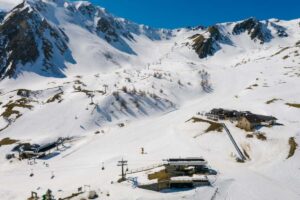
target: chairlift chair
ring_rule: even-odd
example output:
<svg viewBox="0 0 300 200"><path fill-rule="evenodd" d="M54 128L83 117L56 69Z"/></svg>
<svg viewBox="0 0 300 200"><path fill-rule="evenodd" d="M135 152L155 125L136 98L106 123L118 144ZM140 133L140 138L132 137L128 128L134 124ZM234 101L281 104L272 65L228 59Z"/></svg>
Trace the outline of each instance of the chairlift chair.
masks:
<svg viewBox="0 0 300 200"><path fill-rule="evenodd" d="M34 175L32 168L29 176L31 177L35 176Z"/></svg>
<svg viewBox="0 0 300 200"><path fill-rule="evenodd" d="M51 173L51 178L52 180L55 176L53 170Z"/></svg>
<svg viewBox="0 0 300 200"><path fill-rule="evenodd" d="M102 165L101 169L104 170L105 170L104 163L103 161L102 164Z"/></svg>

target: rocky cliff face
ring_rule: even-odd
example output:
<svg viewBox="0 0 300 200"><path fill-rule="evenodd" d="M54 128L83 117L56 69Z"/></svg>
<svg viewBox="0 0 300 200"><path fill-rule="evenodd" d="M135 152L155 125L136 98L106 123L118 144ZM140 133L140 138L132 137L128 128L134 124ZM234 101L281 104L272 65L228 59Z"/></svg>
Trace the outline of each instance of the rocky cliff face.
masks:
<svg viewBox="0 0 300 200"><path fill-rule="evenodd" d="M102 8L83 1L76 2L72 2L61 0L45 0L41 1L33 0L26 0L8 13L0 12L0 79L16 77L24 71L34 72L43 76L60 77L65 77L64 70L68 63L77 63L72 57L70 46L79 63L81 52L76 54L74 50L77 46L72 38L73 33L83 29L83 33L88 32L93 39L103 46L93 53L91 59L97 57L96 66L100 59L112 60L111 62L115 65L122 66L111 58L117 54L119 55L114 57L122 57L122 61L127 61L130 56L137 56L135 47L138 41L139 36L152 40L163 40L168 39L176 35L181 29L177 30L153 29L147 26L134 23L124 19L115 17ZM234 48L241 44L240 43L234 44L235 38L248 42L248 35L255 45L269 43L274 37L279 38L288 37L288 33L292 33L288 31L285 25L276 20L264 21L259 21L253 17L240 22L234 23L217 24L207 28L203 27L199 27L187 29L190 35L187 34L188 42L194 51L198 54L199 58L204 58L212 56L226 45L230 45ZM71 37L70 42L67 33Z"/></svg>
<svg viewBox="0 0 300 200"><path fill-rule="evenodd" d="M84 24L90 31L96 33L100 37L104 39L113 46L126 53L131 53L135 52L131 49L129 49L128 43L124 39L130 41L135 41L133 34L138 35L143 34L149 38L153 40L158 40L162 39L162 36L165 37L171 36L171 30L163 30L153 29L147 26L136 24L127 20L122 18L118 18L106 12L106 10L100 7L95 6L88 2L79 2L75 3L67 3L66 8L71 12L73 16L80 16L80 21L74 22L77 23ZM122 46L125 48L118 48ZM164 32L164 34L160 33Z"/></svg>
<svg viewBox="0 0 300 200"><path fill-rule="evenodd" d="M74 64L76 62L73 58L70 50L68 46L69 40L63 29L65 23L71 24L87 30L91 33L106 41L109 45L126 54L136 55L135 51L130 47L129 42L135 42L134 35L144 35L152 40L159 40L171 36L172 30L167 30L153 29L147 26L136 24L124 19L115 17L107 12L102 8L83 1L75 2L70 2L62 0L48 0L42 1L30 0L26 0L7 13L0 13L0 41L0 80L6 77L11 78L16 77L24 71L34 72L43 76L60 77L64 77L64 71L67 62ZM58 10L60 10L60 17L56 15ZM58 19L63 15L66 19Z"/></svg>
<svg viewBox="0 0 300 200"><path fill-rule="evenodd" d="M191 37L192 41L192 46L193 48L199 56L199 58L204 58L208 56L212 56L216 51L220 49L219 42L224 42L226 39L226 37L222 35L218 27L219 26L214 25L216 26L211 26L207 28L207 31L203 34L197 34Z"/></svg>
<svg viewBox="0 0 300 200"><path fill-rule="evenodd" d="M196 52L199 56L199 58L205 58L212 55L222 48L222 44L234 46L238 46L240 44L234 44L234 38L243 34L248 35L251 40L255 43L262 45L269 42L274 38L284 38L289 36L285 27L281 25L280 20L272 19L273 20L259 21L254 18L250 18L240 22L234 23L230 23L218 24L201 30L196 34L189 38L192 47ZM246 40L248 38L243 38Z"/></svg>
<svg viewBox="0 0 300 200"><path fill-rule="evenodd" d="M102 35L107 42L116 42L120 41L120 34L128 39L133 39L133 37L130 33L117 18L115 18L110 15L103 9L95 6L88 2L84 2L84 3L75 4L71 4L67 5L70 7L74 6L73 7L72 9L74 13L78 13L88 20L90 20L94 21L94 24L89 28L94 29L98 32L98 34Z"/></svg>
<svg viewBox="0 0 300 200"><path fill-rule="evenodd" d="M247 32L252 40L259 40L261 44L271 41L272 35L270 31L267 27L267 25L261 22L254 18L250 18L242 22L236 24L233 29L232 34L237 35L241 34L242 33Z"/></svg>
<svg viewBox="0 0 300 200"><path fill-rule="evenodd" d="M0 78L2 79L6 77L16 77L22 69L27 70L32 70L38 73L45 74L43 75L63 76L62 70L64 67L62 63L57 63L57 57L64 61L64 55L68 49L67 43L68 39L62 30L57 27L52 26L47 20L40 15L38 9L24 2L23 3L14 8L11 12L7 14L7 17L0 26L0 61L1 59L0 68ZM39 66L38 68L31 69L35 64ZM31 65L31 67L24 67L27 65Z"/></svg>
<svg viewBox="0 0 300 200"><path fill-rule="evenodd" d="M33 26L36 26L35 20L31 20L36 17L31 11L30 13L28 8L21 10L24 5L24 3L14 9L14 11L10 14L8 18L0 27L1 42L0 59L1 59L0 74L1 78L7 76L12 77L16 70L17 64L25 64L29 62L34 62L38 58L39 54L38 47L35 40L35 36L33 30Z"/></svg>
<svg viewBox="0 0 300 200"><path fill-rule="evenodd" d="M0 10L0 24L4 18L6 14L5 12Z"/></svg>
<svg viewBox="0 0 300 200"><path fill-rule="evenodd" d="M276 30L276 32L277 36L282 38L284 37L288 37L288 35L286 31L286 28L277 24L273 22L270 22L270 26Z"/></svg>

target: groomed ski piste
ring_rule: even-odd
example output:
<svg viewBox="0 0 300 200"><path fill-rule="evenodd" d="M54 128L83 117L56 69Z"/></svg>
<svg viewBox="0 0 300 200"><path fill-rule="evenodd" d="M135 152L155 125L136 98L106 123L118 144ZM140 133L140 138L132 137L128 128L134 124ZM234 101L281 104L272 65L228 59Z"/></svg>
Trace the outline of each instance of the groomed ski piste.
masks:
<svg viewBox="0 0 300 200"><path fill-rule="evenodd" d="M207 31L202 29L158 30L117 18L133 31L134 40L123 39L124 43L110 44L85 26L92 21L82 24L84 16L72 15L68 8L71 4L76 8L90 4L86 2L67 2L60 0L51 1L43 0L47 7L42 13L51 23L62 28L69 38L68 46L75 62L65 62L66 67L61 69L65 77L61 78L54 74L45 76L35 71L39 63L29 65L14 78L5 78L0 81L0 113L4 113L8 102L15 102L22 97L16 93L21 89L29 90L25 107L16 107L20 116L14 112L7 121L2 114L0 118L0 142L4 137L24 142L43 144L54 141L61 137L72 138L65 147L49 157L36 159L34 164L29 164L27 160L7 160L6 156L16 144L0 146L0 199L6 200L27 199L33 190L41 196L50 188L57 199L69 196L81 187L96 191L100 199L123 200L169 200L173 199L206 200L216 199L247 200L300 200L300 159L299 146L288 159L290 148L289 139L294 138L295 143L300 144L300 109L289 105L300 103L300 45L300 19L288 21L272 19L268 20L284 27L289 36L284 38L274 37L271 41L261 44L250 39L246 32L239 35L227 34L233 44L221 43L221 49L206 58L200 59L191 46L190 36ZM117 161L127 159L129 171L161 163L163 159L182 157L200 157L206 158L210 167L219 173L212 178L212 185L188 190L172 189L160 192L136 188L130 180L118 184L121 171ZM259 131L265 134L266 140L246 137L248 133L227 120L223 120L239 147L248 153L249 158L243 163L236 161L237 153L225 130L205 132L210 124L187 121L193 117L205 117L198 114L208 112L214 108L223 108L248 111L265 115L275 116L282 126L262 127ZM237 22L219 24L224 33L231 32L233 27ZM137 177L138 182L145 178L145 172L127 175L132 178ZM6 2L1 0L0 6L5 5L5 10L12 9ZM85 194L72 199L86 198ZM34 1L29 1L28 5L34 4ZM141 155L141 148L146 152Z"/></svg>

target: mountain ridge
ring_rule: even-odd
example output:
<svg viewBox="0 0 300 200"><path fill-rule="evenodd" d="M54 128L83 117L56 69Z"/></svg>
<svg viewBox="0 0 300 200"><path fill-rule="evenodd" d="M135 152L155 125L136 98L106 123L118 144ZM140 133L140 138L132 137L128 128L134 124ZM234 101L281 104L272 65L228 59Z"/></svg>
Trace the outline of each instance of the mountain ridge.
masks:
<svg viewBox="0 0 300 200"><path fill-rule="evenodd" d="M2 79L6 77L17 77L17 71L22 72L22 66L17 67L15 62L21 62L21 66L30 63L34 64L38 58L42 61L42 69L31 69L41 75L59 77L65 77L64 71L66 67L65 62L76 64L76 58L73 58L72 52L69 48L67 57L63 51L68 49L68 37L59 23L67 23L59 21L54 11L55 7L62 8L64 14L68 19L70 23L76 24L86 29L108 43L114 48L126 54L138 56L130 43L136 43L134 35L144 35L151 40L160 40L169 39L182 29L173 30L161 29L153 29L147 26L139 25L121 18L117 18L107 12L102 8L85 1L71 2L61 0L41 1L29 0L20 4L6 14L6 19L1 23L2 30L0 34L4 38L8 37L4 31L8 23L10 28L18 26L18 24L26 22L26 20L12 23L9 19L12 18L11 13L23 15L33 15L41 20L48 27L52 27L52 34L56 31L56 37L51 39L39 38L43 41L42 48L38 50L38 44L32 41L37 37L33 34L25 36L29 39L23 38L23 40L29 42L23 46L31 46L31 54L26 55L27 60L18 57L22 53L11 45L5 45L8 41L2 39L3 46L9 46L2 50L1 56L2 62L0 73ZM260 21L252 17L244 20L233 23L222 23L207 27L186 29L188 33L190 31L200 30L195 34L190 36L193 48L200 58L205 58L209 56L213 56L215 52L221 49L220 43L225 44L234 45L230 38L242 34L246 32L253 41L259 40L262 45L267 42L271 42L274 37L278 37L282 38L287 37L286 28L277 24L280 20L273 19ZM8 51L13 52L15 61L5 55ZM28 27L25 31L32 32L36 27ZM16 33L11 33L11 37L17 38L21 36ZM59 42L53 42L54 39L58 39L57 35L61 35ZM232 30L228 29L229 24L234 24ZM56 54L53 59L50 54ZM109 58L108 54L103 57ZM28 10L23 9L27 6ZM58 60L59 64L54 63ZM40 68L36 66L32 68ZM223 31L224 27L227 30ZM60 65L57 67L53 66Z"/></svg>
<svg viewBox="0 0 300 200"><path fill-rule="evenodd" d="M173 200L184 199L193 200L230 199L234 200L273 199L298 200L300 184L299 169L300 152L297 146L300 142L299 100L300 68L300 19L288 21L275 19L261 20L250 18L241 21L221 23L207 27L200 26L176 29L155 29L113 16L101 8L86 2L70 2L62 0L48 0L38 1L30 0L5 13L5 17L0 22L0 129L0 200L20 200L34 192L41 196L50 189L55 197L64 199L86 187L97 192L100 199L127 200ZM138 187L130 181L119 183L120 168L116 165L122 159L126 160L130 171L136 169L147 169L169 158L200 157L204 158L218 175L203 175L199 178L208 178L211 185L182 190L150 191ZM211 121L209 112L217 107L239 112L277 117L277 123L272 126L257 126L252 132L238 128L236 119ZM66 143L52 150L49 156L32 160L17 159L18 154L12 151L19 143L37 145L52 144L65 138ZM163 168L151 168L151 171L141 172L132 175L139 185L150 184L157 180L148 180L149 173L160 172ZM238 155L227 134L219 127L224 122L239 148L248 157L244 163L239 162ZM87 198L88 191L73 199Z"/></svg>

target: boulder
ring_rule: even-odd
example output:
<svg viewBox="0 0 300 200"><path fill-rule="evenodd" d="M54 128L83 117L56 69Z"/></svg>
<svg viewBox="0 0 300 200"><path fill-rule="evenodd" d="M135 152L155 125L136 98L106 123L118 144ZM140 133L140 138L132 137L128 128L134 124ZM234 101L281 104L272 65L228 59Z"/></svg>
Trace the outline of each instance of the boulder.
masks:
<svg viewBox="0 0 300 200"><path fill-rule="evenodd" d="M88 198L89 199L96 199L98 197L98 193L97 195L96 191L93 190L89 191Z"/></svg>

